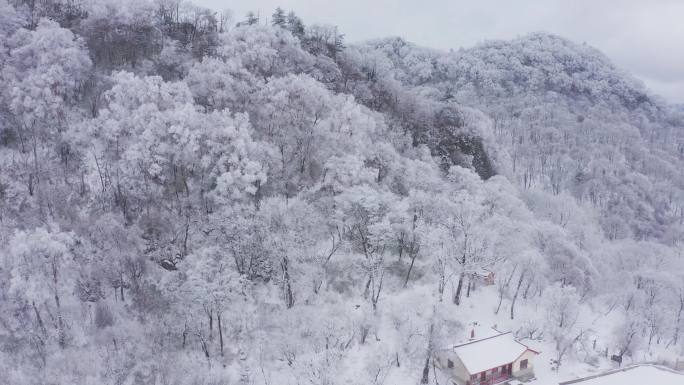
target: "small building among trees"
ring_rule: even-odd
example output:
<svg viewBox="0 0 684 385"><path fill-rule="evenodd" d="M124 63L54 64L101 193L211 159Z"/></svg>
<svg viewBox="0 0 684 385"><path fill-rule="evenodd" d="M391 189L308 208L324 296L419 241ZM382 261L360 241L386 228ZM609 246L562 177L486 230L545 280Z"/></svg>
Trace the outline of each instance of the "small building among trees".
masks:
<svg viewBox="0 0 684 385"><path fill-rule="evenodd" d="M458 385L491 385L501 383L512 378L524 380L534 377L533 366L534 357L539 353L516 340L511 332L507 332L457 345L451 346L436 352L435 360L441 369L448 373L454 383Z"/></svg>
<svg viewBox="0 0 684 385"><path fill-rule="evenodd" d="M489 286L494 285L495 281L495 273L486 269L477 269L472 274L472 278L473 282L483 286Z"/></svg>

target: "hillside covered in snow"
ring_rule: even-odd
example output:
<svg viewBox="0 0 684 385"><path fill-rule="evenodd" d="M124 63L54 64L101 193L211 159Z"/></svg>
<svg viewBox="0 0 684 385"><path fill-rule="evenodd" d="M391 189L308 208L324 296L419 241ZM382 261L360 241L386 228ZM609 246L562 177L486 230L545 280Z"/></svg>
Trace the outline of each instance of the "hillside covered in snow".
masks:
<svg viewBox="0 0 684 385"><path fill-rule="evenodd" d="M649 362L674 367L684 354L684 111L663 101L594 48L543 32L448 52L417 46L397 36L350 44L336 27L306 23L293 13L278 9L265 21L250 13L244 20L175 0L136 1L0 0L0 377L9 384L445 384L433 359L435 350L496 328L513 332L519 340L541 348L536 374L547 385L616 367L609 357L620 356L625 364Z"/></svg>

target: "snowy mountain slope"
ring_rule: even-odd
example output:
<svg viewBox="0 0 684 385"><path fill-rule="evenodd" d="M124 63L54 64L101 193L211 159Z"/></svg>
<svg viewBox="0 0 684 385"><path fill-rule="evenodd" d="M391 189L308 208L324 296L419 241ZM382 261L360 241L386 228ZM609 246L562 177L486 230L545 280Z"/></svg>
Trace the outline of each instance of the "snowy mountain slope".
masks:
<svg viewBox="0 0 684 385"><path fill-rule="evenodd" d="M489 144L489 150L506 154L494 165L498 172L509 177L524 190L539 189L555 194L567 193L602 213L602 226L609 238L659 239L671 243L680 237L682 214L682 179L678 170L682 167L684 137L681 120L654 96L650 96L640 83L617 69L601 53L590 47L575 44L556 36L538 33L508 42L489 42L473 48L450 53L441 53L413 46L400 39L379 40L362 45L361 51L370 50L392 65L393 78L408 86L417 94L434 101L446 100L480 109L487 114L493 127L480 136L493 136L496 144Z"/></svg>

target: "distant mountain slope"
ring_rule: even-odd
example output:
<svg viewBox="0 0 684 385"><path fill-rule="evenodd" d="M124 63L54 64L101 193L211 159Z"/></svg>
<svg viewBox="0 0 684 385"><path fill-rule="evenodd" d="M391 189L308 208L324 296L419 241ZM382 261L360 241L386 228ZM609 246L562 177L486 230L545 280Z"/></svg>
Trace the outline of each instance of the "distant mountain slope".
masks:
<svg viewBox="0 0 684 385"><path fill-rule="evenodd" d="M684 179L680 171L684 165L684 129L681 117L650 95L640 82L618 69L602 54L592 47L573 43L555 35L536 33L509 41L487 42L472 48L448 53L417 47L399 38L380 39L365 43L356 48L363 53L373 52L377 57L371 62L375 67L392 74L391 78L409 88L413 94L436 103L452 102L482 110L490 119L490 129L477 133L483 137L492 134L497 145L488 144L488 152L498 152L493 168L517 182L523 191L538 188L556 194L566 192L600 211L603 229L610 238L635 237L641 239L653 238L673 242L681 237L684 205Z"/></svg>

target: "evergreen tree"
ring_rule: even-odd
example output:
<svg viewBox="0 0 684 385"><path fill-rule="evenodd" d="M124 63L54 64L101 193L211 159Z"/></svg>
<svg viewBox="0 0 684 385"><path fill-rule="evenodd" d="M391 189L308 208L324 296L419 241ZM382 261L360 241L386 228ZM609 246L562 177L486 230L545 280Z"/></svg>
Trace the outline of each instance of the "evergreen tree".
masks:
<svg viewBox="0 0 684 385"><path fill-rule="evenodd" d="M257 14L256 16L254 13L255 12L249 11L246 16L246 21L244 22L248 25L253 25L258 23L259 22L259 18Z"/></svg>
<svg viewBox="0 0 684 385"><path fill-rule="evenodd" d="M273 26L277 26L283 28L287 27L286 26L287 20L285 13L283 9L279 7L278 6L272 15L272 20L271 22Z"/></svg>
<svg viewBox="0 0 684 385"><path fill-rule="evenodd" d="M305 29L304 25L302 21L294 12L290 11L287 16L287 29L295 36L301 39L305 33Z"/></svg>

